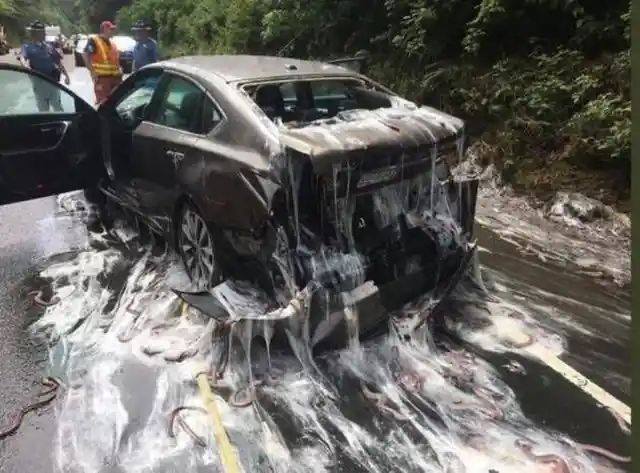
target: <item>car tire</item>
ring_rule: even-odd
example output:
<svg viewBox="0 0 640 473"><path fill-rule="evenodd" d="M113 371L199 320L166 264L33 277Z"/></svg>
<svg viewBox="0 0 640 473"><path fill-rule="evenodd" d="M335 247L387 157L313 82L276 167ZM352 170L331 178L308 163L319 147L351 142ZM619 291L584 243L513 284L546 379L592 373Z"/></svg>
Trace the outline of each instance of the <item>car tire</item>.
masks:
<svg viewBox="0 0 640 473"><path fill-rule="evenodd" d="M84 67L84 62L81 56L77 54L74 54L74 61L75 67L79 68Z"/></svg>
<svg viewBox="0 0 640 473"><path fill-rule="evenodd" d="M195 206L187 202L182 206L176 226L176 240L177 252L188 276L193 284L200 290L207 290L222 282L223 276L220 264L220 259L217 254L214 233L211 225L207 223Z"/></svg>

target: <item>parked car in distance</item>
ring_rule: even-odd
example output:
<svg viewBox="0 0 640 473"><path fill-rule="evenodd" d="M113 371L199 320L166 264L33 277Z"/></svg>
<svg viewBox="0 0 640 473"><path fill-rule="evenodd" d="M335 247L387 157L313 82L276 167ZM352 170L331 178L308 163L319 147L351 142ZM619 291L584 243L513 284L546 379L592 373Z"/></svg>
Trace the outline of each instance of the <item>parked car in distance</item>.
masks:
<svg viewBox="0 0 640 473"><path fill-rule="evenodd" d="M118 35L112 38L113 43L115 44L118 49L120 57L120 65L123 71L123 73L128 74L132 72L132 69L134 57L134 49L136 44L136 40L132 36Z"/></svg>
<svg viewBox="0 0 640 473"><path fill-rule="evenodd" d="M45 42L50 45L54 48L62 51L62 47L59 36L45 36Z"/></svg>
<svg viewBox="0 0 640 473"><path fill-rule="evenodd" d="M111 39L118 49L120 56L120 66L122 67L123 73L127 74L131 73L133 64L133 51L136 43L135 39L129 36L117 35ZM83 53L88 40L88 36L79 39L74 50L74 61L76 67L86 67L84 61Z"/></svg>
<svg viewBox="0 0 640 473"><path fill-rule="evenodd" d="M11 102L0 100L0 205L81 189L100 189L94 201L110 215L132 214L149 231L165 237L184 264L187 274L196 285L211 292L238 280L258 289L273 312L290 306L302 294L308 294L308 336L314 346L343 346L349 336L367 337L388 325L391 312L428 294L425 304L432 310L449 295L475 263L473 231L478 179L452 176L451 169L465 148L463 121L432 108L417 106L361 74L342 66L348 59L329 63L277 57L224 55L175 58L146 66L129 76L97 110L65 87L14 65L0 63L0 83L24 83L27 91L35 79L60 90L64 110L60 113L40 113L34 103L19 110L1 109ZM234 311L232 299L223 310ZM276 336L286 336L275 326Z"/></svg>
<svg viewBox="0 0 640 473"><path fill-rule="evenodd" d="M75 46L75 42L71 37L69 38L63 37L62 48L63 54L68 55L72 54L74 50Z"/></svg>

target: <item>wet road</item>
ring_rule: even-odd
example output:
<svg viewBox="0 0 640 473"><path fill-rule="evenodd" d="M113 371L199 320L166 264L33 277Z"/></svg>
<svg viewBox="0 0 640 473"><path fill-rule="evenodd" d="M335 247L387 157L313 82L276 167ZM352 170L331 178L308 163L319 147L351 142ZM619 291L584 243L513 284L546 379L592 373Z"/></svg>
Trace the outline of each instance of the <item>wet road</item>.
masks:
<svg viewBox="0 0 640 473"><path fill-rule="evenodd" d="M67 217L55 218L56 198L46 198L28 202L0 207L0 334L0 379L4 380L0 389L0 421L3 429L13 422L18 411L42 390L40 380L47 369L48 360L46 347L34 341L26 332L33 316L37 316L26 288L45 260L54 255L76 251L87 244L87 230ZM51 452L55 426L52 407L47 407L38 413L27 418L18 436L0 441L0 471L9 473L31 471L46 472L51 470L51 455L45 453L34 455L34 447L40 452ZM0 56L0 62L18 64L13 55ZM73 70L73 56L66 56L65 65L69 71Z"/></svg>
<svg viewBox="0 0 640 473"><path fill-rule="evenodd" d="M69 251L75 251L86 244L86 230L69 219L52 218L56 205L55 199L49 198L0 208L0 319L0 377L3 381L0 390L0 419L3 429L13 421L18 411L41 391L40 379L47 370L47 348L33 341L26 331L34 311L34 307L26 293L29 281L48 257ZM0 441L0 471L8 473L31 471L46 472L51 470L51 457L43 452L51 452L55 427L52 408L48 407L27 419L20 431L19 435ZM34 449L41 453L34 455Z"/></svg>
<svg viewBox="0 0 640 473"><path fill-rule="evenodd" d="M535 255L525 254L513 244L488 228L479 226L478 234L483 251L481 255L486 282L492 292L503 300L502 308L526 308L548 332L561 335L566 345L562 358L625 403L630 403L631 345L629 292L577 274L570 265L545 262ZM39 380L47 371L48 362L46 348L34 342L25 329L40 310L32 306L26 293L33 288L33 278L51 256L76 251L88 244L87 233L81 221L63 215L54 216L57 206L54 198L0 208L0 306L2 316L0 320L0 418L3 426L11 423L13 415L40 391ZM490 362L515 392L525 415L539 425L567 434L579 442L598 444L622 454L629 454L629 443L610 414L588 396L550 369L515 354L495 352L488 343L469 347ZM48 407L37 414L29 415L17 435L0 441L0 471L9 473L31 471L46 473L54 470L52 464L55 421L52 408ZM91 423L94 419L77 419ZM520 370L511 369L519 364Z"/></svg>

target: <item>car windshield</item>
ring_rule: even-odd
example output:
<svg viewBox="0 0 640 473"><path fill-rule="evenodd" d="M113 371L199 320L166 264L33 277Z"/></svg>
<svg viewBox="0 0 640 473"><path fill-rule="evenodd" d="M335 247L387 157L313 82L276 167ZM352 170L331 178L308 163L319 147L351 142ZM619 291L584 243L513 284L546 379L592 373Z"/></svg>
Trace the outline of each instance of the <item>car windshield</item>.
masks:
<svg viewBox="0 0 640 473"><path fill-rule="evenodd" d="M391 98L381 91L377 91L360 79L331 78L315 79L302 79L245 85L244 89L271 119L279 118L284 123L307 122L315 120L331 118L344 111L360 109L371 110L379 108L388 108L392 106Z"/></svg>
<svg viewBox="0 0 640 473"><path fill-rule="evenodd" d="M131 37L127 36L114 36L112 39L113 42L119 50L129 50L133 49L136 43L135 39Z"/></svg>

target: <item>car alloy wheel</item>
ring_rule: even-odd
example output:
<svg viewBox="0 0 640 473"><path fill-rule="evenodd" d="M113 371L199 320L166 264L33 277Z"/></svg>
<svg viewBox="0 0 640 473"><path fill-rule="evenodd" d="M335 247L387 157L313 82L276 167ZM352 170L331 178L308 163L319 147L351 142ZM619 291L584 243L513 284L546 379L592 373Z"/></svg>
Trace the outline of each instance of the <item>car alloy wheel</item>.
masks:
<svg viewBox="0 0 640 473"><path fill-rule="evenodd" d="M188 275L192 282L201 290L210 289L222 279L215 252L214 240L207 224L197 211L190 205L186 204L183 210L178 229L178 250Z"/></svg>

